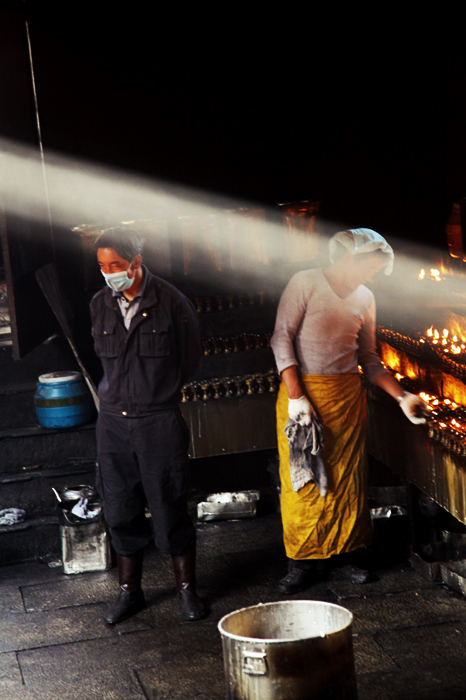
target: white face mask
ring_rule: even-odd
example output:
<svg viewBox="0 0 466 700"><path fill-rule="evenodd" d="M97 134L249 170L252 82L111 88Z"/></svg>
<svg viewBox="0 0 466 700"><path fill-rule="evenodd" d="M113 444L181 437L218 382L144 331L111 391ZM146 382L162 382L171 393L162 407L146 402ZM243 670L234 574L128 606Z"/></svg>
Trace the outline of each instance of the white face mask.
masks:
<svg viewBox="0 0 466 700"><path fill-rule="evenodd" d="M118 272L107 274L101 271L103 275L108 286L113 290L118 292L122 292L130 288L134 281L135 277L131 278L128 277L127 271Z"/></svg>

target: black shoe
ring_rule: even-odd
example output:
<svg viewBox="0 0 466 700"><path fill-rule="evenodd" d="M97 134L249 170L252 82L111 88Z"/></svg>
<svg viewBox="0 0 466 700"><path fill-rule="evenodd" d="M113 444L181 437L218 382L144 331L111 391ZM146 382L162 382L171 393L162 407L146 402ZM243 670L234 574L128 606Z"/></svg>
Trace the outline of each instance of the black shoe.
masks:
<svg viewBox="0 0 466 700"><path fill-rule="evenodd" d="M146 607L145 597L142 589L133 593L129 593L126 589L122 589L116 601L109 609L107 615L104 616L104 619L107 624L113 625L123 621L134 615Z"/></svg>
<svg viewBox="0 0 466 700"><path fill-rule="evenodd" d="M290 566L287 575L281 579L277 587L279 591L285 594L290 595L300 592L306 589L311 585L313 578L313 574L310 570L298 569L300 568Z"/></svg>
<svg viewBox="0 0 466 700"><path fill-rule="evenodd" d="M203 602L197 595L194 589L190 586L180 591L177 595L177 599L180 612L182 618L187 621L195 621L200 620L206 617L207 611Z"/></svg>
<svg viewBox="0 0 466 700"><path fill-rule="evenodd" d="M348 564L343 566L334 566L331 568L330 577L333 580L345 580L354 584L362 584L377 580L375 576L368 571L360 568L352 564Z"/></svg>

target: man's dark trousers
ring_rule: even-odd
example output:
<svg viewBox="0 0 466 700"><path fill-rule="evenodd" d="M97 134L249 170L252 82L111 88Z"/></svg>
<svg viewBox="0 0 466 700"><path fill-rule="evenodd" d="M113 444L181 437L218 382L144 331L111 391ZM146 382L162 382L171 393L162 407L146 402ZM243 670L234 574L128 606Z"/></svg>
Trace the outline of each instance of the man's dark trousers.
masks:
<svg viewBox="0 0 466 700"><path fill-rule="evenodd" d="M145 417L132 418L100 412L97 425L97 443L99 459L97 486L104 503L105 518L111 533L113 546L118 554L128 556L143 549L150 542L150 526L144 514L145 506L148 502L154 528L156 545L161 551L173 555L179 555L195 544L195 530L187 511L186 497L189 485L187 448L189 443L189 432L179 409L169 409L155 412Z"/></svg>

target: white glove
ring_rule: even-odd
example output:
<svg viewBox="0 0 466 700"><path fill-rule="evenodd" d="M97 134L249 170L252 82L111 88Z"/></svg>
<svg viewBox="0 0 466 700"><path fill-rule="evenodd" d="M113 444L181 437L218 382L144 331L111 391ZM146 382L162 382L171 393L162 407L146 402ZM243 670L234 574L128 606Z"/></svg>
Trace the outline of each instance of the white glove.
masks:
<svg viewBox="0 0 466 700"><path fill-rule="evenodd" d="M412 394L408 392L403 392L403 394L397 399L401 409L410 421L414 424L422 424L426 423L426 419L425 415L427 411L427 405L421 397Z"/></svg>
<svg viewBox="0 0 466 700"><path fill-rule="evenodd" d="M302 426L309 426L312 421L312 417L315 416L315 411L308 399L304 395L297 399L289 399L289 405L288 409L289 417L290 418Z"/></svg>

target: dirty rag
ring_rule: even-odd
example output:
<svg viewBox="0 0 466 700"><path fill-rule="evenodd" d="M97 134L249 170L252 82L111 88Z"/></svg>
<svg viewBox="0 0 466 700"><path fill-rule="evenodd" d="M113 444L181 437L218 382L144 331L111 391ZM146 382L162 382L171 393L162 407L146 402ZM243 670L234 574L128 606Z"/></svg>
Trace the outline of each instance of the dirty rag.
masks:
<svg viewBox="0 0 466 700"><path fill-rule="evenodd" d="M324 499L327 494L328 486L325 465L321 454L324 444L323 428L313 415L310 425L303 426L290 417L285 427L285 434L288 440L290 456L290 473L293 490L298 491L311 481L316 483L320 494Z"/></svg>
<svg viewBox="0 0 466 700"><path fill-rule="evenodd" d="M95 512L90 512L88 509L88 498L82 497L75 506L71 509L71 513L80 518L86 519L95 517Z"/></svg>
<svg viewBox="0 0 466 700"><path fill-rule="evenodd" d="M23 509L15 508L8 508L6 509L0 510L0 525L13 525L21 522L25 520L26 513Z"/></svg>

